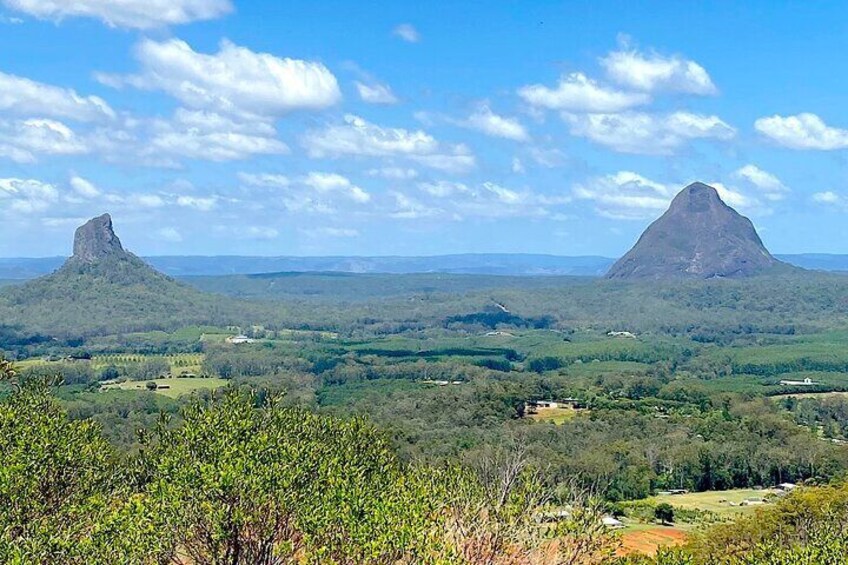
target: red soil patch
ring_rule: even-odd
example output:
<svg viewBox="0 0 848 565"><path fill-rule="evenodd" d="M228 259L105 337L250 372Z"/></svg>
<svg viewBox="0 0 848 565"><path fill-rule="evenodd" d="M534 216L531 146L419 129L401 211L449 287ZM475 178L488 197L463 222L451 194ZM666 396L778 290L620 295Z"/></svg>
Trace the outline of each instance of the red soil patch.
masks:
<svg viewBox="0 0 848 565"><path fill-rule="evenodd" d="M618 555L641 554L654 555L659 548L681 545L686 541L687 533L672 527L665 527L657 526L657 527L636 531L626 532L621 537L622 544Z"/></svg>

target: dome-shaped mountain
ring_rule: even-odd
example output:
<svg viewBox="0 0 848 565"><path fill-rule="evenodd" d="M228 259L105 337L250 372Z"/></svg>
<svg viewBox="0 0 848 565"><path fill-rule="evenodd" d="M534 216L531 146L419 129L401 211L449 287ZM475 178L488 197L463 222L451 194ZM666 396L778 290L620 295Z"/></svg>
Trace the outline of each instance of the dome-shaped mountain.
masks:
<svg viewBox="0 0 848 565"><path fill-rule="evenodd" d="M790 267L774 258L764 246L751 221L723 202L715 188L697 181L683 189L673 200L668 210L646 229L634 247L609 270L607 279L639 279L744 277Z"/></svg>

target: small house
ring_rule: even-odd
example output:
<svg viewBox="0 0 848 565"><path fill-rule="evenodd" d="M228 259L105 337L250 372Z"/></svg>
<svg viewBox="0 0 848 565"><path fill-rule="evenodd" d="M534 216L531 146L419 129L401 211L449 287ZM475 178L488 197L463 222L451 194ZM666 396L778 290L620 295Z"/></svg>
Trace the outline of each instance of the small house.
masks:
<svg viewBox="0 0 848 565"><path fill-rule="evenodd" d="M239 335L235 336L228 337L226 341L232 344L236 344L253 343L254 340L244 335Z"/></svg>
<svg viewBox="0 0 848 565"><path fill-rule="evenodd" d="M609 528L614 529L618 529L626 527L621 521L611 516L603 516L602 521L603 525Z"/></svg>

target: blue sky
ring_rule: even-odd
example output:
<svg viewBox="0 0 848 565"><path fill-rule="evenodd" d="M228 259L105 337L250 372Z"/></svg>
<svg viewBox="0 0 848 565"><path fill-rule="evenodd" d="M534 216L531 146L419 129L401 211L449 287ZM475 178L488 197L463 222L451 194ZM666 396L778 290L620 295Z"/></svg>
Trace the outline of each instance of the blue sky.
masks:
<svg viewBox="0 0 848 565"><path fill-rule="evenodd" d="M0 0L0 256L68 255L74 228L87 218L109 210L126 246L139 254L371 255L485 252L622 255L682 186L697 179L715 185L727 202L751 217L772 252L848 252L848 117L845 113L848 5L836 3L530 2L281 2L245 0Z"/></svg>

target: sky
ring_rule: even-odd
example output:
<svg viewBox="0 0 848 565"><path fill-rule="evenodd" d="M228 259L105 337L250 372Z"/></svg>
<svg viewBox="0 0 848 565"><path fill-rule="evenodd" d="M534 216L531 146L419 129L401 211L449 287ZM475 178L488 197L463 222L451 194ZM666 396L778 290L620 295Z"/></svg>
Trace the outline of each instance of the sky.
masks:
<svg viewBox="0 0 848 565"><path fill-rule="evenodd" d="M476 252L621 256L685 185L698 180L715 186L726 202L751 219L773 253L848 253L848 86L848 4L841 2L685 2L573 1L475 2L208 0L0 0L0 258L69 255L75 228L89 218L110 211L124 246L142 255L428 255Z"/></svg>

